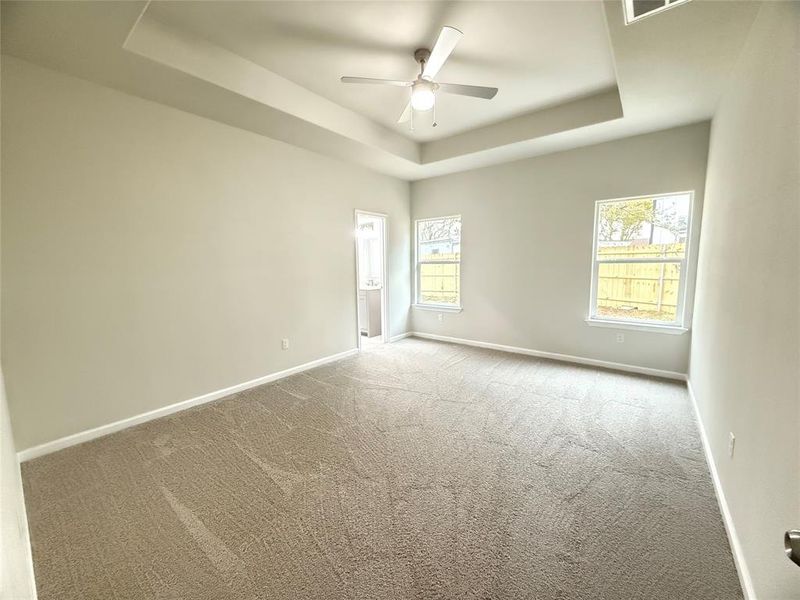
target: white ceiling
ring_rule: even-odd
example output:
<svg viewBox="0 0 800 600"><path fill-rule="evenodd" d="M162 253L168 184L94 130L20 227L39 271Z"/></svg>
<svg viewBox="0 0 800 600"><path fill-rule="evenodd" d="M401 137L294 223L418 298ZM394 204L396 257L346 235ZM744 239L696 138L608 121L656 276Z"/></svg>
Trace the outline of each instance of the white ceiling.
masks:
<svg viewBox="0 0 800 600"><path fill-rule="evenodd" d="M2 52L192 113L404 179L413 180L539 155L710 119L759 7L757 2L694 0L625 27L621 0L541 2L231 2L220 0L189 2L131 0L118 2L2 1ZM341 85L339 76L414 77L415 67L410 53L419 45L430 45L444 24L456 26L466 34L441 73L441 81L498 86L501 90L493 101L442 96L436 131L420 129L414 139L394 123L404 105L403 89Z"/></svg>
<svg viewBox="0 0 800 600"><path fill-rule="evenodd" d="M285 2L169 1L152 2L147 15L184 29L256 63L316 93L418 141L433 140L614 87L616 82L602 3L597 0L520 2ZM413 80L419 71L412 54L419 47L431 48L443 25L458 27L465 35L436 79L446 82L499 87L499 93L492 101L442 94L437 99L437 128L420 123L412 133L408 124L396 124L409 96L408 89L378 86L344 85L338 79L344 75Z"/></svg>

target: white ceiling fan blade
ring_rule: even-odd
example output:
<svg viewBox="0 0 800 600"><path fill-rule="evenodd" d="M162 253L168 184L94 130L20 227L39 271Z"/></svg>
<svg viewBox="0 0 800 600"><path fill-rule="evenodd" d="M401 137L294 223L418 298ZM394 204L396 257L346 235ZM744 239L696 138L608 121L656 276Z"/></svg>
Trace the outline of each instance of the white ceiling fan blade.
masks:
<svg viewBox="0 0 800 600"><path fill-rule="evenodd" d="M445 93L461 95L487 99L492 99L498 93L498 88L479 86L457 84L441 83L438 86L438 90Z"/></svg>
<svg viewBox="0 0 800 600"><path fill-rule="evenodd" d="M461 31L452 27L444 26L432 50L429 58L424 67L422 76L432 80L438 73L463 35Z"/></svg>
<svg viewBox="0 0 800 600"><path fill-rule="evenodd" d="M394 80L379 79L360 77L350 77L344 76L340 79L342 83L361 84L378 84L402 87L409 87L413 85L413 82Z"/></svg>
<svg viewBox="0 0 800 600"><path fill-rule="evenodd" d="M398 123L404 123L409 121L412 117L412 107L410 99L409 101L399 119L398 118Z"/></svg>

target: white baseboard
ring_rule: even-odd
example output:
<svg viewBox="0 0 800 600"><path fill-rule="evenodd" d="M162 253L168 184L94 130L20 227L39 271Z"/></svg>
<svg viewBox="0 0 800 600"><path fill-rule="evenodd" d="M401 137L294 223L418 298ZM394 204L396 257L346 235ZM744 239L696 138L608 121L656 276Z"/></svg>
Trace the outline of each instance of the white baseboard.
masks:
<svg viewBox="0 0 800 600"><path fill-rule="evenodd" d="M412 334L411 332L407 332L402 334L401 334L390 337L389 341L390 343L398 341L411 336Z"/></svg>
<svg viewBox="0 0 800 600"><path fill-rule="evenodd" d="M14 587L13 593L23 593L23 596L13 596L30 600L37 600L37 594L28 520L19 458L11 450L9 459L14 461L13 470L14 483L8 482L9 487L16 486L16 498L10 501L15 504L19 511L20 536L22 540L22 547L21 552L25 555L21 557L25 564L26 576L24 576L24 584L27 590L19 589L21 584L18 579L23 575L14 573L15 582L7 581L8 587ZM6 411L5 386L2 372L0 369L0 395L2 395L2 410ZM3 441L4 447L7 442L13 449L13 433L9 419L7 434L12 439ZM0 418L8 419L8 415L2 415ZM0 580L0 588L5 584ZM3 476L5 485L5 472Z"/></svg>
<svg viewBox="0 0 800 600"><path fill-rule="evenodd" d="M412 332L408 334L415 337L491 349L506 352L526 355L572 363L592 366L665 378L686 381L687 375L682 373L639 366L569 355L555 353L492 343L419 332Z"/></svg>
<svg viewBox="0 0 800 600"><path fill-rule="evenodd" d="M26 506L24 496L24 489L22 483L22 476L20 466L20 460L17 455L16 474L18 478L19 494L18 500L21 512L22 528L22 536L25 541L25 561L28 572L27 580L29 585L28 596L25 597L31 600L37 600L37 592L31 544L30 543L30 534Z"/></svg>
<svg viewBox="0 0 800 600"><path fill-rule="evenodd" d="M261 385L332 362L357 354L359 349L351 349L248 381L137 415L74 434L49 442L19 451L17 455L19 462L23 462L72 446L104 436L138 424L165 416L196 406L206 403Z"/></svg>
<svg viewBox="0 0 800 600"><path fill-rule="evenodd" d="M690 379L687 379L688 394L695 414L705 455L721 513L730 544L735 564L745 600L756 600L753 585L736 530L719 477L715 461L710 446L708 438Z"/></svg>

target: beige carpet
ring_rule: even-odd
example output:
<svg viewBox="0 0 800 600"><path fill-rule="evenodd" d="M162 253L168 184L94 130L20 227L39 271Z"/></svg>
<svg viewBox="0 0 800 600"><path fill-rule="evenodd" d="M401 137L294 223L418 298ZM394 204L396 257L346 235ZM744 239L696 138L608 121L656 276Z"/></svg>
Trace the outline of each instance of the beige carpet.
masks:
<svg viewBox="0 0 800 600"><path fill-rule="evenodd" d="M526 599L729 599L742 597L685 388L679 384L478 349L410 339L26 463L23 469L40 600L101 599Z"/></svg>

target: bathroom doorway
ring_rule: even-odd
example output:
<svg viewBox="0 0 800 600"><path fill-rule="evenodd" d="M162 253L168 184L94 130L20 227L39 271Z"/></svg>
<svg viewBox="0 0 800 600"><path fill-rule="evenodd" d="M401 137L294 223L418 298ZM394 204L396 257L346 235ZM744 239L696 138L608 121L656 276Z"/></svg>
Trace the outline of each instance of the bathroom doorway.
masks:
<svg viewBox="0 0 800 600"><path fill-rule="evenodd" d="M355 210L356 250L357 326L358 350L367 350L388 341L387 313L386 256L386 214Z"/></svg>

